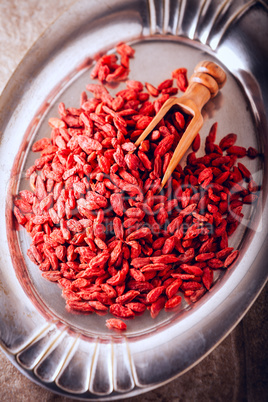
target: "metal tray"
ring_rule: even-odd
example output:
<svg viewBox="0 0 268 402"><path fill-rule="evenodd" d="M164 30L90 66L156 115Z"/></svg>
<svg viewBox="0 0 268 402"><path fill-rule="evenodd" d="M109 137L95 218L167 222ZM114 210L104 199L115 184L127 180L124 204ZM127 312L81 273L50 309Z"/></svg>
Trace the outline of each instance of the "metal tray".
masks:
<svg viewBox="0 0 268 402"><path fill-rule="evenodd" d="M136 395L162 385L188 370L210 352L233 328L243 316L259 294L267 279L266 261L268 257L267 246L267 161L268 57L268 43L262 39L268 36L268 7L264 1L198 0L133 0L128 2L117 0L106 2L79 0L61 16L32 47L11 78L0 99L1 142L0 147L1 167L0 190L2 223L0 247L0 302L0 344L11 361L27 376L39 384L57 393L86 400L113 400ZM216 120L219 124L218 139L230 132L237 132L240 145L257 147L264 157L246 161L255 179L263 184L257 207L247 209L241 228L231 241L233 246L241 248L241 256L235 267L219 277L210 292L194 305L184 305L179 312L169 314L162 312L154 321L145 315L129 322L126 335L113 334L103 325L107 317L71 315L67 313L58 287L42 279L39 271L25 256L30 241L24 231L16 231L12 211L12 198L16 191L24 186L24 171L33 162L33 156L29 150L33 141L49 133L47 123L48 118L56 115L58 101L63 101L68 106L78 106L80 93L90 81L89 72L96 54L112 50L119 41L129 42L135 49L137 54L131 64L130 78L157 84L169 76L172 70L185 65L190 72L201 59L214 60L222 65L228 76L227 83L219 95L204 108L205 123L200 133L203 138Z"/></svg>

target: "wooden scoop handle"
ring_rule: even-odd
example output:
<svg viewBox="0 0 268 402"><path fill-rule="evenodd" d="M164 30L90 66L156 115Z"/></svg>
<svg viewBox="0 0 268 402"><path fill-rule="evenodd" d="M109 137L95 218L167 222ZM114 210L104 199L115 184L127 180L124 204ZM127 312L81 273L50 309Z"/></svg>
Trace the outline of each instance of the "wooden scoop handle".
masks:
<svg viewBox="0 0 268 402"><path fill-rule="evenodd" d="M194 70L194 73L193 78L196 72L197 74L201 73L205 73L213 77L217 83L220 90L222 88L226 81L226 74L222 68L220 66L213 62L209 61L200 61L202 62L198 63Z"/></svg>
<svg viewBox="0 0 268 402"><path fill-rule="evenodd" d="M189 81L189 85L184 95L181 99L182 101L187 100L192 100L197 107L201 112L202 107L207 103L209 99L215 97L220 89L224 84L226 80L226 74L222 68L214 62L206 61L202 61L196 65L194 72Z"/></svg>

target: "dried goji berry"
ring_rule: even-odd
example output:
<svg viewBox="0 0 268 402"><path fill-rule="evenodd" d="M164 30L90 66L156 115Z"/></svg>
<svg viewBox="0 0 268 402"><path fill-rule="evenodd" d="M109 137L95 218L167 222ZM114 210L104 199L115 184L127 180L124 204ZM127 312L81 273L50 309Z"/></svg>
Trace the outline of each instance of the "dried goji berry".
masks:
<svg viewBox="0 0 268 402"><path fill-rule="evenodd" d="M165 309L167 310L172 309L178 306L179 305L180 305L182 299L181 296L175 296L171 297L168 301L166 301L165 305Z"/></svg>
<svg viewBox="0 0 268 402"><path fill-rule="evenodd" d="M107 320L106 319L106 324L107 328L112 329L120 330L120 331L124 330L123 331L127 329L127 325L123 321L119 319L112 318Z"/></svg>
<svg viewBox="0 0 268 402"><path fill-rule="evenodd" d="M87 84L86 89L94 95L91 99L82 91L79 107L67 107L61 102L58 107L59 118L50 117L49 124L52 128L50 138L41 138L32 145L32 151L42 153L27 170L26 175L32 190L22 190L14 198L14 214L18 223L30 234L32 242L27 252L29 259L39 266L43 276L61 286L68 311L104 314L108 312L118 317L131 318L142 313L148 308L153 318L163 309L168 311L181 304L181 297L177 292L183 292L186 302L196 302L213 284L213 274L215 269L227 268L238 258L239 252L228 245L228 237L235 231L243 217L243 205L257 201L261 188L253 180L248 166L236 160L245 156L255 158L260 154L252 146L247 149L236 145L237 134L231 133L222 138L218 146L215 142L218 124L213 124L205 141L205 153L199 157L195 153L200 149L201 139L199 133L192 144L193 151L188 154L185 167L178 165L168 183L160 192L161 180L172 157L173 152L191 118L182 110L171 110L159 123L156 129L137 148L134 142L169 98L179 90L172 85L175 78L180 90L185 91L188 85L186 68L178 68L172 72L172 78L166 78L158 86L127 79L130 59L134 56L135 50L124 42L115 47L118 54L101 55L91 71L91 78L100 80L100 84ZM103 83L127 80L125 87L113 97ZM107 328L125 330L126 324L115 318L107 320ZM157 97L153 102L149 96Z"/></svg>

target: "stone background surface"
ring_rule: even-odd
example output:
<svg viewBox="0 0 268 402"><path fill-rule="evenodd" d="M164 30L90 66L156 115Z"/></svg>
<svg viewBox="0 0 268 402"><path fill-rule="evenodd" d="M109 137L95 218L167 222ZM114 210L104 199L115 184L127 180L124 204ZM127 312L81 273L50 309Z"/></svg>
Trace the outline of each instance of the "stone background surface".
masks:
<svg viewBox="0 0 268 402"><path fill-rule="evenodd" d="M245 317L222 343L200 363L184 375L166 385L155 390L139 396L123 400L130 402L163 402L167 401L176 402L214 402L229 401L238 402L242 401L261 402L268 400L267 340L267 286ZM18 64L29 48L50 23L75 1L72 0L0 0L0 93ZM0 350L0 401L15 401L26 402L30 401L47 402L55 401L60 402L73 401L68 398L56 395L33 383L25 377L13 366L5 355Z"/></svg>

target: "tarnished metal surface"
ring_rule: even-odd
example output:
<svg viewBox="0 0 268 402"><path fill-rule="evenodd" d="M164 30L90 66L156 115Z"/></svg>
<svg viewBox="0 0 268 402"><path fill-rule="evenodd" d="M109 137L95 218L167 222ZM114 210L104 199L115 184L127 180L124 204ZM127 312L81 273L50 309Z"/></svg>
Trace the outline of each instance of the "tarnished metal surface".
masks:
<svg viewBox="0 0 268 402"><path fill-rule="evenodd" d="M8 84L0 100L1 148L1 208L2 222L6 221L6 227L1 229L0 338L1 344L12 360L24 373L51 390L85 399L111 400L137 394L158 386L181 374L199 361L226 336L242 317L258 295L267 278L267 184L264 179L267 173L267 143L268 81L266 72L268 65L268 44L264 39L268 33L268 10L264 1L230 1L191 0L173 1L133 0L128 2L116 0L105 2L81 0L77 2L50 27L28 53ZM12 214L12 195L24 185L23 173L33 160L28 152L31 140L47 135L47 119L55 114L59 98L69 106L78 105L80 93L89 81L89 70L77 68L86 58L93 59L96 53L113 49L121 40L131 43L136 51L135 59L131 65L131 77L157 84L176 68L185 65L191 72L197 62L205 58L219 62L227 71L228 79L221 95L207 105L204 115L206 122L201 132L204 136L214 121L219 121L219 138L231 131L238 133L238 142L245 146L254 145L264 153L263 161L250 161L250 167L257 179L263 181L263 191L256 211L248 210L241 229L232 240L233 245L241 247L241 257L237 266L220 278L210 293L193 307L187 306L178 313L168 315L163 312L154 322L145 315L130 322L125 336L111 335L104 325L106 317L92 316L73 316L67 313L58 288L42 279L39 272L25 257L29 239L24 232L15 232Z"/></svg>

